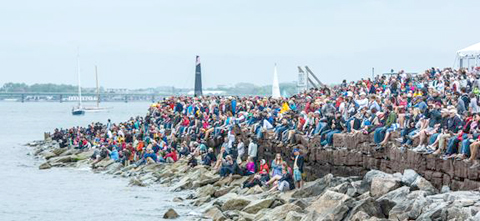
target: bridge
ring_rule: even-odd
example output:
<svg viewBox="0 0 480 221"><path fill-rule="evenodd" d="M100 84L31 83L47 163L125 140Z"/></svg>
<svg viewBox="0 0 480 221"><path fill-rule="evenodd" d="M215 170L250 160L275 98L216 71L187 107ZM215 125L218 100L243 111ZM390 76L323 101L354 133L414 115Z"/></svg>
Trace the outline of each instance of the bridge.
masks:
<svg viewBox="0 0 480 221"><path fill-rule="evenodd" d="M45 101L68 102L77 102L79 99L77 92L0 92L0 101L18 101L22 102L35 101ZM164 97L172 96L172 92L161 92L159 93L99 93L101 94L93 93L82 93L82 101L97 101L97 96L99 97L100 102L109 101L121 101L125 102L136 101L150 101L155 102Z"/></svg>

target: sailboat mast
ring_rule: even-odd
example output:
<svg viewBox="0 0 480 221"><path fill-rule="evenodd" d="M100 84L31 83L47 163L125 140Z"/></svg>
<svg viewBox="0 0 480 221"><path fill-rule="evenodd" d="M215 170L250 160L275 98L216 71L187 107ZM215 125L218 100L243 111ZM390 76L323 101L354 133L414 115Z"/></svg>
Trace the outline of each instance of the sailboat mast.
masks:
<svg viewBox="0 0 480 221"><path fill-rule="evenodd" d="M79 103L79 107L83 106L82 105L82 101L81 88L81 78L80 74L81 76L80 64L79 53L79 49L77 52L77 71L78 83L78 87Z"/></svg>
<svg viewBox="0 0 480 221"><path fill-rule="evenodd" d="M99 85L98 78L97 66L95 64L95 69L96 81L97 97L97 108L99 107L100 99Z"/></svg>

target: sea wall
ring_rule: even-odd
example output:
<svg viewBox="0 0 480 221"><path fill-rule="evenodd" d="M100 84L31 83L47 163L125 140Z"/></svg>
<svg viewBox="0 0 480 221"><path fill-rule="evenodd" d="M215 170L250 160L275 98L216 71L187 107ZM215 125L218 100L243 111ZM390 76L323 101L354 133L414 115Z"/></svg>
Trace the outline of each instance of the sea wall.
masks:
<svg viewBox="0 0 480 221"><path fill-rule="evenodd" d="M471 163L452 159L444 160L436 156L429 154L423 154L408 150L403 151L396 147L389 146L379 151L375 151L371 143L373 143L373 136L360 134L355 135L343 134L335 134L333 140L333 148L325 149L320 146L320 138L317 137L307 140L304 136L296 135L297 145L293 146L284 146L272 140L263 140L259 141L259 159L265 158L269 161L274 158L275 153L281 153L284 159L291 163L291 158L292 148L295 147L302 149L306 160L305 168L305 172L309 181L322 177L327 174L331 173L337 176L363 176L370 170L376 169L389 173L403 172L406 169L413 169L432 183L436 188L440 189L443 185L447 185L453 190L471 190L480 188L480 171L478 168L474 169L470 169ZM399 137L395 133L392 138Z"/></svg>

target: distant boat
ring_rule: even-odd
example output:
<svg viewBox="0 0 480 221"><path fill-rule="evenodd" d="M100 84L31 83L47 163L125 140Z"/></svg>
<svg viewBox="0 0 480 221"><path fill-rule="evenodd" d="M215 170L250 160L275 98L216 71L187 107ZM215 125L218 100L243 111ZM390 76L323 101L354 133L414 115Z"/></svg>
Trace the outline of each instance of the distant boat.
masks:
<svg viewBox="0 0 480 221"><path fill-rule="evenodd" d="M83 110L87 112L102 112L107 111L112 108L106 107L100 107L100 97L99 84L98 77L97 66L95 66L96 83L97 95L97 102L96 106L87 106L83 107Z"/></svg>
<svg viewBox="0 0 480 221"><path fill-rule="evenodd" d="M82 106L82 102L81 87L80 71L80 67L79 52L77 52L77 74L78 86L78 90L79 102L77 107L73 107L72 110L72 115L84 115L85 113L85 111Z"/></svg>

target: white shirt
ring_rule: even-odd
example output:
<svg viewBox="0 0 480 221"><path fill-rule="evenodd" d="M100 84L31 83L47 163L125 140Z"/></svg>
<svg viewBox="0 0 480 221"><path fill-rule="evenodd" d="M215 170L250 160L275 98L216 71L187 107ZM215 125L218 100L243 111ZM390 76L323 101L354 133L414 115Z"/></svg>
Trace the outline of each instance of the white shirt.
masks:
<svg viewBox="0 0 480 221"><path fill-rule="evenodd" d="M257 155L257 149L258 145L252 142L251 141L248 147L248 156L252 157L256 157Z"/></svg>

